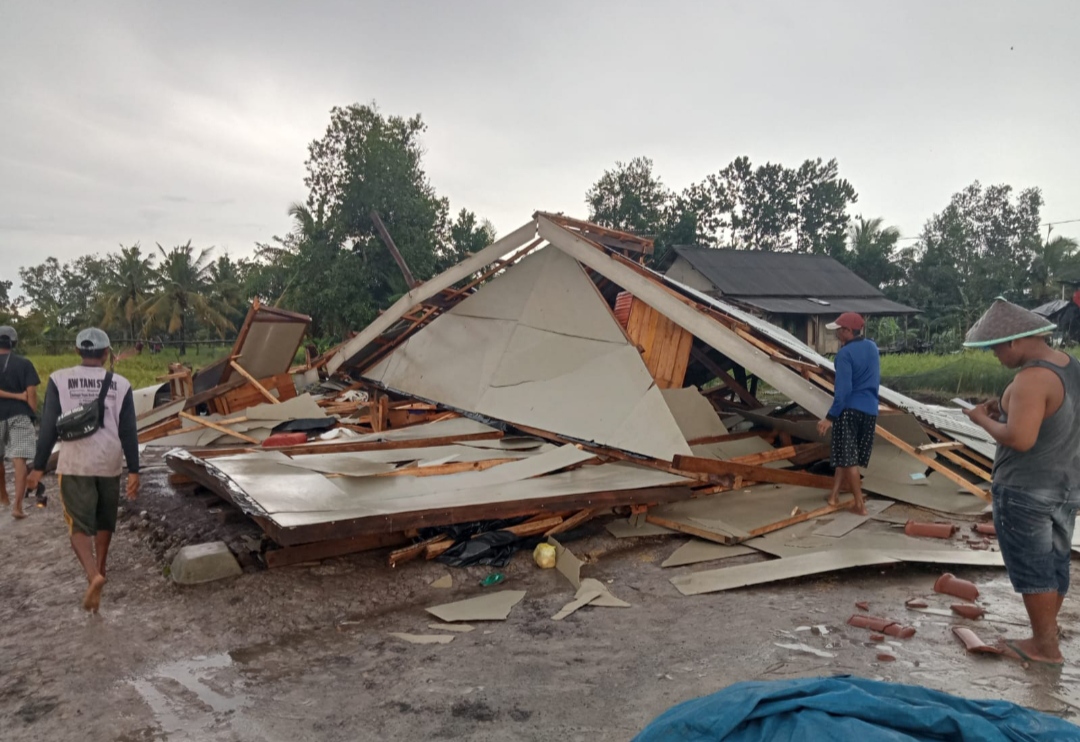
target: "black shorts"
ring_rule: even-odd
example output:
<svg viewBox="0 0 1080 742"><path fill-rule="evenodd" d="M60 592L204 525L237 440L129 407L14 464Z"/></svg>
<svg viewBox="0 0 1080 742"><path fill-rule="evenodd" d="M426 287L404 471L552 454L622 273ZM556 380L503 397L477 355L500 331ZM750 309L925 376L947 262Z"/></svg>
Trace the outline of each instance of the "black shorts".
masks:
<svg viewBox="0 0 1080 742"><path fill-rule="evenodd" d="M844 410L832 426L831 447L831 464L838 468L855 466L868 467L874 442L877 417L851 408Z"/></svg>

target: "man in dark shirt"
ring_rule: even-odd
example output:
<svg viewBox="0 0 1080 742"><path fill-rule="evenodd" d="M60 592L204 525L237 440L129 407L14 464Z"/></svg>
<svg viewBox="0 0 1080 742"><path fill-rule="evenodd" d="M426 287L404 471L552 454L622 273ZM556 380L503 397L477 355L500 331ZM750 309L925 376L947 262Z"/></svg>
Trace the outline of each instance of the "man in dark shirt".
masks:
<svg viewBox="0 0 1080 742"><path fill-rule="evenodd" d="M865 321L858 313L847 312L840 315L835 322L826 325L827 329L834 330L842 346L836 356L834 402L825 419L819 422L817 430L823 438L831 431L831 461L835 470L833 488L828 500L830 505L838 506L840 490L846 486L854 495L852 511L866 516L859 467L868 467L872 451L876 426L880 372L879 352L875 343L862 335Z"/></svg>
<svg viewBox="0 0 1080 742"><path fill-rule="evenodd" d="M27 461L35 457L36 435L33 424L37 406L37 387L40 383L36 370L29 360L13 353L18 340L16 331L11 326L0 326L0 505L7 506L11 502L6 485L6 473L3 461L7 459L11 460L14 468L14 484L15 492L12 516L17 519L24 519L23 502L27 481Z"/></svg>

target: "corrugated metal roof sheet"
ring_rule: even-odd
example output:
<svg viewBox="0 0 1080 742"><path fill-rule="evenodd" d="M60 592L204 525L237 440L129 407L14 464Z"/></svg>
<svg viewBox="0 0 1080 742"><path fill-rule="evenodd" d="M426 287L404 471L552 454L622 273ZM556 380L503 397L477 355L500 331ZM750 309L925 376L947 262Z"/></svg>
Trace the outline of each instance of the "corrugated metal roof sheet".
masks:
<svg viewBox="0 0 1080 742"><path fill-rule="evenodd" d="M828 315L837 315L844 312L855 312L866 315L892 315L915 314L919 311L883 297L830 298L825 300L814 298L760 297L732 297L728 298L773 314Z"/></svg>
<svg viewBox="0 0 1080 742"><path fill-rule="evenodd" d="M883 297L882 292L830 257L810 254L690 247L674 247L676 252L713 283L722 294L734 297L762 296L779 297L813 297L821 299L832 297Z"/></svg>

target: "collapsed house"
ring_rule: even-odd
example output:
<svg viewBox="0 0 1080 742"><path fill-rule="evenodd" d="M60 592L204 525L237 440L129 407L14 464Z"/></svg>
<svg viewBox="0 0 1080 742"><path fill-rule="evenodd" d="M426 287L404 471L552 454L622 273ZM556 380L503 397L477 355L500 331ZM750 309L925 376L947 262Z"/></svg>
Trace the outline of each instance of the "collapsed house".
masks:
<svg viewBox="0 0 1080 742"><path fill-rule="evenodd" d="M819 467L829 454L814 425L831 405L833 367L827 359L777 326L641 265L651 241L558 215L538 213L527 224L431 280L417 285L367 327L335 349L290 371L307 319L256 306L231 355L220 364L221 374L174 390L139 418L144 443L169 449L165 459L176 476L208 488L256 521L276 547L264 556L271 567L391 546L390 563L445 554L476 535L446 527L477 521L503 521L496 527L510 538L559 534L615 508L631 517L621 525L633 535L651 528L690 534L721 550L758 550L788 565L779 571L755 564L689 575L679 589L690 594L841 567L909 560L1000 565L1000 554L926 546L922 541L860 537L853 524L840 541L815 549L812 531L798 546L776 536L842 509L823 502L833 480ZM863 483L867 492L943 513L974 517L985 512L994 442L957 410L924 404L883 388L876 451Z"/></svg>

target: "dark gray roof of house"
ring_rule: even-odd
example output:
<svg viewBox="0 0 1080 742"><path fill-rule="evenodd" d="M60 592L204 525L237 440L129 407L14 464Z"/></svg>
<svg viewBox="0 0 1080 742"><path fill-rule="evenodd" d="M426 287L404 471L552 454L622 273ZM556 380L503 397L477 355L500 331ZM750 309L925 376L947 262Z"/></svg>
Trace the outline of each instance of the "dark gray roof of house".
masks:
<svg viewBox="0 0 1080 742"><path fill-rule="evenodd" d="M793 297L741 297L727 296L730 300L757 308L771 314L826 315L835 316L844 312L854 312L865 315L894 315L917 314L918 310L893 301L883 296L875 297L831 297L825 300Z"/></svg>
<svg viewBox="0 0 1080 742"><path fill-rule="evenodd" d="M1070 302L1067 300L1054 300L1030 310L1033 312L1044 317L1050 318L1068 306Z"/></svg>
<svg viewBox="0 0 1080 742"><path fill-rule="evenodd" d="M843 297L885 298L882 292L829 256L794 253L690 247L674 247L675 251L708 279L722 295L734 298L751 297L781 297L829 299Z"/></svg>

